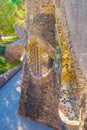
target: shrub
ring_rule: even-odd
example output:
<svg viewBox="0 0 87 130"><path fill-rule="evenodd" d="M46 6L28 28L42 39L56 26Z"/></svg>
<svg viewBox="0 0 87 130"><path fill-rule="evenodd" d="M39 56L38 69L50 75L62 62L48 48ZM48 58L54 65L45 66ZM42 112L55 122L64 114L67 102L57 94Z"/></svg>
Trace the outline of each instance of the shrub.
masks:
<svg viewBox="0 0 87 130"><path fill-rule="evenodd" d="M4 57L0 57L0 64L5 65L6 63L6 59Z"/></svg>
<svg viewBox="0 0 87 130"><path fill-rule="evenodd" d="M3 68L0 68L0 74L3 74L5 71Z"/></svg>
<svg viewBox="0 0 87 130"><path fill-rule="evenodd" d="M6 72L20 64L20 60L19 62L10 62L12 63L6 62L6 59L5 58L1 56L0 59L0 75Z"/></svg>
<svg viewBox="0 0 87 130"><path fill-rule="evenodd" d="M4 46L0 46L0 55L4 55L5 53L6 47Z"/></svg>

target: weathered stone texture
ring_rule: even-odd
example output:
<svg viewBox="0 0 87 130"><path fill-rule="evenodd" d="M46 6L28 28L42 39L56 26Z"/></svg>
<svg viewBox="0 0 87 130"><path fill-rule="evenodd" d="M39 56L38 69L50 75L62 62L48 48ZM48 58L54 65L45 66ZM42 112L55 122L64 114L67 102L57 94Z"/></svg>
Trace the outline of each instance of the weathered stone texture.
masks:
<svg viewBox="0 0 87 130"><path fill-rule="evenodd" d="M78 81L78 85L80 86L76 86L76 88L74 88L74 92L75 90L76 89L78 90L78 94L75 95L79 95L79 97L81 97L81 94L83 99L84 97L84 96L87 92L87 82L86 77L87 79L86 72L86 54L86 36L85 38L86 31L85 31L87 24L86 25L87 17L85 17L85 13L87 8L86 5L86 1L65 0L63 4L58 8L56 9L59 20L59 24L60 24L63 30L62 35L63 37L66 41L69 49L71 53L74 64L75 69ZM76 127L75 125L72 121L72 123L66 121L66 126L67 126L69 130L76 130L80 129L82 130L86 129L85 126L86 123L87 125L87 121L85 121L85 116L87 119L87 115L85 111L86 109L86 105L84 109L83 108L81 105L78 108L79 115L80 117L78 121L78 125ZM78 100L81 104L80 98ZM83 102L82 105L87 104ZM80 112L82 108L83 110L84 111ZM75 104L75 108L76 110L76 106ZM82 95L82 93L83 93L85 94ZM84 57L83 58L83 59L80 58ZM75 101L72 102L75 103ZM80 122L80 127L79 125ZM83 61L85 62L82 62Z"/></svg>
<svg viewBox="0 0 87 130"><path fill-rule="evenodd" d="M55 16L52 14L39 14L35 15L35 16L33 20L34 22L33 21L34 30L34 34L36 35L40 35L47 41L45 42L49 42L52 46L55 46Z"/></svg>
<svg viewBox="0 0 87 130"><path fill-rule="evenodd" d="M34 34L35 33L37 33L43 29L43 32L44 30L46 34L43 35L46 35L47 34L46 31L46 24L48 27L50 23L51 24L51 20L54 19L55 7L54 9L53 1L51 0L46 0L48 1L42 0L44 1L38 0L40 1L34 0L36 1L27 1L27 12L26 21L26 25L25 25L28 36L28 39L32 39L32 38ZM34 28L36 28L39 27L37 31L37 29ZM43 24L44 24L44 26L40 25ZM43 26L45 28L42 28ZM52 26L53 28L53 23ZM40 20L40 24L39 22ZM35 30L36 32L34 32ZM50 19L50 22L49 21ZM51 26L50 27L51 29Z"/></svg>
<svg viewBox="0 0 87 130"><path fill-rule="evenodd" d="M29 68L29 63L28 65L27 60L25 60L24 71L22 87L21 99L20 104L19 111L19 115L25 116L26 117L32 120L42 123L59 130L61 127L60 118L59 120L58 113L58 93L59 85L57 83L56 79L56 75L53 68L52 68L50 72L47 76L43 78L38 80L39 79L34 79L30 73Z"/></svg>
<svg viewBox="0 0 87 130"><path fill-rule="evenodd" d="M0 90L13 76L22 68L22 64L18 66L4 74L0 76Z"/></svg>
<svg viewBox="0 0 87 130"><path fill-rule="evenodd" d="M22 45L10 46L12 45L7 45L6 50L5 56L7 61L12 62L20 61L21 57L24 52L24 46Z"/></svg>
<svg viewBox="0 0 87 130"><path fill-rule="evenodd" d="M22 91L21 91L20 106L19 106L19 115L26 117L37 122L39 122L47 125L54 128L58 130L61 130L61 122L58 115L58 90L60 89L60 86L57 81L57 82L56 73L54 72L54 65L53 65L50 67L49 63L51 58L49 54L49 60L48 60L48 63L45 64L48 64L48 66L50 67L50 70L49 73L46 75L46 77L42 77L40 79L32 77L32 75L30 71L31 68L29 67L27 56L25 56L24 60L24 75L23 75ZM25 0L26 6L27 6L26 31L27 32L28 40L30 44L32 42L32 40L35 41L38 44L38 42L42 41L39 45L43 48L43 47L45 44L44 43L43 41L46 41L46 43L49 43L50 46L52 46L50 48L51 51L48 52L51 54L51 52L52 50L51 49L54 49L53 52L54 53L54 50L55 50L55 8L54 9L53 0L34 0L35 1ZM35 39L35 36L40 37L41 39L38 40L37 39ZM44 52L47 49L45 45ZM27 54L30 55L27 49ZM44 44L42 47L40 44ZM53 59L52 59L52 62L53 62ZM36 56L36 55L33 55Z"/></svg>
<svg viewBox="0 0 87 130"><path fill-rule="evenodd" d="M66 13L68 25L69 25L69 28L72 42L77 58L80 65L80 70L81 68L84 74L86 79L87 79L87 68L86 70L87 62L87 12L86 14L87 10L87 1L85 0L78 0L80 1L76 0L78 1L74 0L65 0L64 3Z"/></svg>
<svg viewBox="0 0 87 130"><path fill-rule="evenodd" d="M70 3L72 3L70 2L70 3L64 2L63 4L61 4L60 8L57 7L57 10L56 11L58 12L56 13L58 15L58 18L59 18L59 22L63 30L63 34L62 33L63 37L66 40L68 47L72 56L72 59L73 59L74 67L75 67L76 75L77 75L78 82L80 90L79 92L81 92L83 89L87 87L87 81L83 71L82 71L80 62L79 62L79 55L80 53L78 53L80 45L79 44L80 44L80 41L79 41L79 44L75 42L74 42L74 39L76 39L77 36L75 37L75 36L73 37L73 33L75 33L72 31L74 28L71 27L71 23L72 25L76 23L77 24L76 22L74 23L73 21L71 21L71 19L70 19L70 14L69 15L70 11L68 12L68 11L70 8L68 7L68 8L66 8L66 3L67 5L69 4L70 7ZM78 5L78 2L76 2L76 5ZM78 51L77 52L75 48L77 48ZM76 47L77 45L76 44L78 44L78 47ZM71 28L73 29L71 30ZM72 37L74 38L72 39ZM77 55L77 53L79 54ZM80 32L77 32L80 33ZM78 15L79 16L79 14ZM68 10L67 9L68 9ZM74 13L74 12L73 12ZM71 16L72 16L72 15ZM74 30L75 31L75 30ZM78 42L78 41L77 41ZM85 68L85 67L84 68Z"/></svg>
<svg viewBox="0 0 87 130"><path fill-rule="evenodd" d="M27 39L27 35L26 31L24 27L20 26L17 24L15 24L14 27L16 31L16 32L22 43L23 44L24 44L25 49L27 46L27 41L28 43Z"/></svg>
<svg viewBox="0 0 87 130"><path fill-rule="evenodd" d="M46 51L44 52L47 52L51 58L55 59L55 48L50 44L41 36L35 36L34 40L35 38L35 40L38 44L40 46ZM55 44L54 45L55 47Z"/></svg>

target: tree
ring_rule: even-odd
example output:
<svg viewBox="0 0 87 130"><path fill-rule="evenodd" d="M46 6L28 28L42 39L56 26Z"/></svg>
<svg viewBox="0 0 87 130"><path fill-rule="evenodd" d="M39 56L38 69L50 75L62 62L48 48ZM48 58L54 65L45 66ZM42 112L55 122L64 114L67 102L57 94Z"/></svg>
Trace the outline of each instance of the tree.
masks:
<svg viewBox="0 0 87 130"><path fill-rule="evenodd" d="M19 25L23 26L25 21L24 22L26 13L25 10L25 8L23 2L23 0L11 0L13 4L16 4L17 6L18 14L19 18L17 22Z"/></svg>
<svg viewBox="0 0 87 130"><path fill-rule="evenodd" d="M23 1L21 0L0 0L0 37L3 36L12 35L16 34L14 27L14 24L19 21L20 11L23 4Z"/></svg>
<svg viewBox="0 0 87 130"><path fill-rule="evenodd" d="M17 6L13 4L12 3L10 0L0 0L0 34L3 35L11 35L15 34L15 31L13 26L15 22L18 18L17 11Z"/></svg>
<svg viewBox="0 0 87 130"><path fill-rule="evenodd" d="M12 2L12 3L16 4L18 8L21 8L23 4L23 0L11 0Z"/></svg>

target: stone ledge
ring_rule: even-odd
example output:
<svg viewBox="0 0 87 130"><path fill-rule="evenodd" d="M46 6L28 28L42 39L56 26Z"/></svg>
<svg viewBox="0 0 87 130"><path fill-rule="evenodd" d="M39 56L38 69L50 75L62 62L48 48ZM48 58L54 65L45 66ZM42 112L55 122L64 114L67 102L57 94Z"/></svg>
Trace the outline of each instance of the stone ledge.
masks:
<svg viewBox="0 0 87 130"><path fill-rule="evenodd" d="M4 88L4 86L16 73L22 68L22 64L19 65L13 69L12 69L4 74L0 76L0 90L3 86Z"/></svg>

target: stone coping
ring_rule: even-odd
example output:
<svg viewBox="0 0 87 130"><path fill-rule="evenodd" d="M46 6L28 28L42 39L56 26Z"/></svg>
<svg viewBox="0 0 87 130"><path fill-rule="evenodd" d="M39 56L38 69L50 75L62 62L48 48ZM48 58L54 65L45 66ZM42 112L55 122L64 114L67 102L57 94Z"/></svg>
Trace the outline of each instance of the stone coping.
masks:
<svg viewBox="0 0 87 130"><path fill-rule="evenodd" d="M22 68L22 64L21 64L16 67L5 73L0 76L0 90L3 86L4 88L4 86L16 73Z"/></svg>

